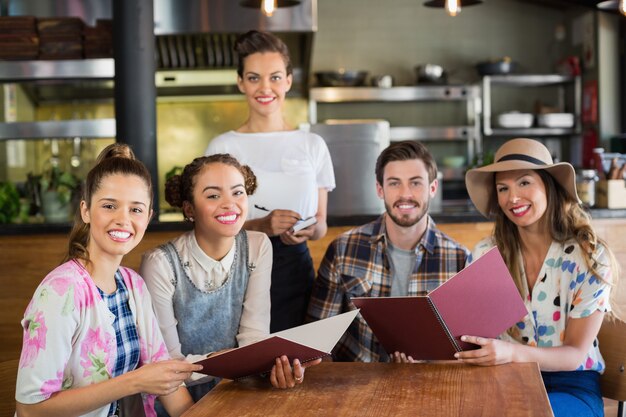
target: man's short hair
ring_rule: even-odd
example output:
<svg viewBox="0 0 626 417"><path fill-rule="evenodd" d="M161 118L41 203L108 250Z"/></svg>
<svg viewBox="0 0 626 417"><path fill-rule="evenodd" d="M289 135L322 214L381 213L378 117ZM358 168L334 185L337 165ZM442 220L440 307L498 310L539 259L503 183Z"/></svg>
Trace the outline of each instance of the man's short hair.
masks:
<svg viewBox="0 0 626 417"><path fill-rule="evenodd" d="M394 161L401 161L417 159L422 160L428 172L429 182L431 182L437 177L437 165L432 155L428 150L421 142L413 140L408 140L393 143L383 150L377 159L375 171L377 181L381 185L383 184L384 170L387 164Z"/></svg>

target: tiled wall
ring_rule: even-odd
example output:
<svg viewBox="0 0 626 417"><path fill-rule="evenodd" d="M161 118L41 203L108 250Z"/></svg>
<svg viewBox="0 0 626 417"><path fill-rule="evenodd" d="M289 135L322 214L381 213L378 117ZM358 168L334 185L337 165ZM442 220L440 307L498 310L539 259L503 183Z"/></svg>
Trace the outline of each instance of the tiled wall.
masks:
<svg viewBox="0 0 626 417"><path fill-rule="evenodd" d="M424 0L318 0L319 26L315 40L313 58L313 70L326 70L339 68L368 70L372 74L390 73L395 76L399 84L413 84L413 67L423 63L437 63L452 70L452 79L465 82L477 81L478 77L474 69L474 64L482 60L508 56L521 63L526 70L532 72L551 72L552 63L562 46L555 39L556 24L563 23L566 14L560 9L539 6L530 1L508 0L486 0L481 4L464 8L458 17L449 17L443 9L423 7Z"/></svg>

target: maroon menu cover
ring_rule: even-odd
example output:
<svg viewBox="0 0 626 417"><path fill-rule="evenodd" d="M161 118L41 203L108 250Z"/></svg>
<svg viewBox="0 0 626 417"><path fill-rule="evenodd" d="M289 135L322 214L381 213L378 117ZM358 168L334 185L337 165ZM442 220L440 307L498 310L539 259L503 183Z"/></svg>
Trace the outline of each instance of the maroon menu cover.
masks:
<svg viewBox="0 0 626 417"><path fill-rule="evenodd" d="M454 352L478 348L478 346L460 341L461 335L470 335L494 338L516 323L527 314L526 307L498 250L494 247L426 296L410 297L353 298L352 300L380 342L388 353L403 352L417 360L436 360L453 359Z"/></svg>
<svg viewBox="0 0 626 417"><path fill-rule="evenodd" d="M353 310L348 312L271 334L268 338L249 345L233 349L220 354L216 354L196 363L203 365L203 369L199 372L208 375L230 379L236 379L271 371L277 357L287 355L291 364L295 358L304 363L328 355L356 316L359 311Z"/></svg>
<svg viewBox="0 0 626 417"><path fill-rule="evenodd" d="M286 355L291 363L297 357L302 363L328 355L328 353L276 336L274 336L256 343L215 355L196 363L204 366L200 373L230 379L237 379L270 371L275 363L276 357Z"/></svg>

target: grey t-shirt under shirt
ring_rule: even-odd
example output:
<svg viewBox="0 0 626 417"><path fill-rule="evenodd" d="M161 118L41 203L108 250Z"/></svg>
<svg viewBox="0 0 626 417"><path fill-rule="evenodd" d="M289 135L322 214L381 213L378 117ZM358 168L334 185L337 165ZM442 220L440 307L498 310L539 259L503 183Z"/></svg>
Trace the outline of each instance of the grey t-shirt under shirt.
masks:
<svg viewBox="0 0 626 417"><path fill-rule="evenodd" d="M414 250L405 250L395 247L390 243L388 241L387 248L387 254L389 258L392 275L391 296L394 297L408 295L408 289L410 278L415 267L417 255Z"/></svg>

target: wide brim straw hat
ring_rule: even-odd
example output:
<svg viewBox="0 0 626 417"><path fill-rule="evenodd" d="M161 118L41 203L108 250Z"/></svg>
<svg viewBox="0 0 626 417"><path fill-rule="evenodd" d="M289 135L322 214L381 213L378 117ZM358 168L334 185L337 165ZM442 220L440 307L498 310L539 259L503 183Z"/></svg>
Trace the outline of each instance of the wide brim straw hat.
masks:
<svg viewBox="0 0 626 417"><path fill-rule="evenodd" d="M492 196L495 192L495 184L494 177L496 172L528 169L537 170L545 170L561 185L574 201L579 201L576 189L576 180L575 171L572 165L566 162L554 163L549 151L540 141L524 138L518 138L507 141L497 151L492 164L470 170L466 173L465 180L469 196L478 211L486 217L490 217L489 206Z"/></svg>

